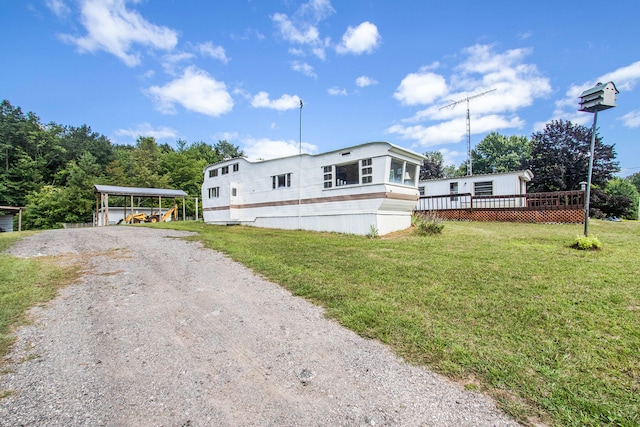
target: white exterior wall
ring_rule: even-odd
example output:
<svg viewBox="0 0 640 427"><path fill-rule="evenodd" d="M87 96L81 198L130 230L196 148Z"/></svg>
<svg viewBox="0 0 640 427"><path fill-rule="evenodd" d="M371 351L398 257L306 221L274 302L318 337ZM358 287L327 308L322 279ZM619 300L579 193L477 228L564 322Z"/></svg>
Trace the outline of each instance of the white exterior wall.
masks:
<svg viewBox="0 0 640 427"><path fill-rule="evenodd" d="M445 179L427 180L419 182L418 187L424 187L424 196L441 196L450 194L450 183L458 183L458 194L463 194L467 193L475 196L474 185L478 182L492 182L493 196L522 195L526 194L526 183L533 179L533 174L529 170L494 174L487 174ZM513 198L504 200L500 203L493 201L485 203L481 200L474 201L474 207L510 207L524 206L524 198ZM469 208L469 199L461 196L456 200L451 200L447 201L447 208L454 209ZM420 202L417 209L422 210Z"/></svg>
<svg viewBox="0 0 640 427"><path fill-rule="evenodd" d="M415 206L418 196L416 179L406 185L388 182L390 156L405 161L407 166L416 169L412 176L417 177L417 171L423 156L386 143L371 143L323 154L295 156L254 163L244 159L234 159L213 165L205 169L202 189L204 221L210 223L236 223L269 228L296 229L337 232L366 235L375 227L380 235L409 227L411 213ZM336 166L358 161L358 184L336 187ZM361 184L362 159L372 159L372 183ZM271 176L291 173L291 186L273 189ZM332 188L324 188L324 166L332 166L331 176ZM219 188L219 198L209 198L209 188ZM218 169L218 177L209 177L210 169ZM229 173L222 175L222 168L229 165ZM231 190L235 187L238 194L233 198ZM233 164L238 164L238 171L233 173Z"/></svg>

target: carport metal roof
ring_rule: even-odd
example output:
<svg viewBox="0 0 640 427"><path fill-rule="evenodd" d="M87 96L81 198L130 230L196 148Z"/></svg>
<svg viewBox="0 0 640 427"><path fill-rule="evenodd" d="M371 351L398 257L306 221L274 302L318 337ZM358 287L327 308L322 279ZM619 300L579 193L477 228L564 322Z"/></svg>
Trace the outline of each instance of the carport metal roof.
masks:
<svg viewBox="0 0 640 427"><path fill-rule="evenodd" d="M155 197L188 197L187 193L182 190L151 188L144 188L128 187L105 185L96 185L94 187L94 192L104 194L126 196Z"/></svg>

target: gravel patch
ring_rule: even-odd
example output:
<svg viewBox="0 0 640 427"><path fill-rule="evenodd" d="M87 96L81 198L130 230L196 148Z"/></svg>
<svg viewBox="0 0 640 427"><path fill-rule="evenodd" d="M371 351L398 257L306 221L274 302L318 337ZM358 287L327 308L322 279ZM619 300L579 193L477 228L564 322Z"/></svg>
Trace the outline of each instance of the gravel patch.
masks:
<svg viewBox="0 0 640 427"><path fill-rule="evenodd" d="M0 389L12 392L0 401L0 426L496 426L519 425L500 412L489 398L466 389L428 370L405 363L379 342L362 338L323 316L323 310L252 273L250 270L219 253L179 238L184 232L123 226L47 231L23 239L9 252L17 256L65 255L86 262L86 271L78 282L60 291L59 296L46 306L32 310L33 323L18 329L16 345L3 364L8 372L0 376Z"/></svg>

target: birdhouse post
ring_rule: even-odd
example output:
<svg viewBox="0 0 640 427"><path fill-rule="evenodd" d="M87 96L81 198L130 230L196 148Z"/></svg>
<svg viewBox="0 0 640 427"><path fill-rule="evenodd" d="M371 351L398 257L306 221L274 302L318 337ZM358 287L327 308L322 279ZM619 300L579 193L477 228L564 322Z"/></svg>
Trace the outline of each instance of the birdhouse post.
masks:
<svg viewBox="0 0 640 427"><path fill-rule="evenodd" d="M579 111L594 113L589 158L588 176L586 188L585 201L584 232L584 237L588 236L588 227L590 203L590 189L591 185L593 164L595 152L595 144L597 117L598 112L611 108L616 107L616 96L619 92L612 81L607 83L598 83L595 87L585 90L580 96L580 107Z"/></svg>

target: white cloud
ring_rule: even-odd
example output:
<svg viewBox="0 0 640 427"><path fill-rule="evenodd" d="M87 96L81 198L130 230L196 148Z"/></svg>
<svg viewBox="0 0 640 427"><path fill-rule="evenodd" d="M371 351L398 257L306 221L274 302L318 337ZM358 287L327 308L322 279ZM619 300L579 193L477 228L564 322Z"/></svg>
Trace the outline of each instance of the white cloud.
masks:
<svg viewBox="0 0 640 427"><path fill-rule="evenodd" d="M462 117L442 122L431 126L416 125L412 126L395 125L387 129L387 133L399 134L402 139L409 140L414 140L423 147L429 147L444 144L460 142L466 138L466 117ZM476 118L472 118L472 129L474 133L484 133L500 129L515 128L520 128L524 125L524 121L516 116L508 118L500 115L486 115Z"/></svg>
<svg viewBox="0 0 640 427"><path fill-rule="evenodd" d="M284 39L291 42L301 44L314 44L320 41L318 29L312 25L307 25L300 29L296 27L286 14L277 13L273 15L272 19L279 28L281 34Z"/></svg>
<svg viewBox="0 0 640 427"><path fill-rule="evenodd" d="M626 127L633 128L640 127L640 110L636 110L630 112L626 114L619 119L623 121L623 122Z"/></svg>
<svg viewBox="0 0 640 427"><path fill-rule="evenodd" d="M312 0L301 5L292 17L282 13L275 13L271 18L285 41L309 47L311 53L321 59L325 60L325 48L331 43L329 38L321 39L318 27L319 22L326 18L335 12L329 0ZM295 51L297 56L301 56L301 51Z"/></svg>
<svg viewBox="0 0 640 427"><path fill-rule="evenodd" d="M300 106L300 99L298 96L285 94L280 97L279 99L271 100L267 92L262 91L255 95L251 101L251 105L255 108L265 108L274 109L280 111L284 111L299 108Z"/></svg>
<svg viewBox="0 0 640 427"><path fill-rule="evenodd" d="M54 14L60 18L65 18L71 11L70 9L63 0L46 0L46 5Z"/></svg>
<svg viewBox="0 0 640 427"><path fill-rule="evenodd" d="M141 136L146 137L153 137L156 139L160 139L175 138L178 136L177 132L173 129L164 126L160 126L157 128L153 128L150 124L145 122L140 124L134 129L119 129L114 132L116 136L127 136L136 139Z"/></svg>
<svg viewBox="0 0 640 427"><path fill-rule="evenodd" d="M198 112L210 116L217 117L232 110L234 104L225 84L214 79L207 72L192 66L186 69L182 76L163 86L152 86L146 91L155 99L158 109L164 114L175 114L175 104L179 104L188 110Z"/></svg>
<svg viewBox="0 0 640 427"><path fill-rule="evenodd" d="M566 92L565 97L556 101L555 104L556 108L550 120L557 119L569 120L577 124L587 125L592 119L592 114L579 112L579 98L583 91L593 87L599 82L606 82L613 81L619 91L632 91L640 79L640 61L636 62L600 76L592 81L570 86ZM625 126L627 121L625 120Z"/></svg>
<svg viewBox="0 0 640 427"><path fill-rule="evenodd" d="M141 45L149 48L163 50L171 50L176 46L178 39L175 31L166 27L156 25L146 21L138 12L126 9L127 0L80 0L81 16L80 20L88 33L85 37L75 37L71 35L61 35L63 40L76 45L80 52L95 52L101 50L108 52L119 58L128 66L137 66L141 61L141 53L132 50L134 45ZM55 1L51 4L59 4Z"/></svg>
<svg viewBox="0 0 640 427"><path fill-rule="evenodd" d="M401 82L393 96L404 105L430 104L431 103L447 94L448 91L446 82L443 76L430 72L421 71L407 75Z"/></svg>
<svg viewBox="0 0 640 427"><path fill-rule="evenodd" d="M202 43L197 45L196 48L202 55L210 57L221 61L226 64L229 60L226 55L224 47L218 46L214 46L212 42Z"/></svg>
<svg viewBox="0 0 640 427"><path fill-rule="evenodd" d="M348 27L342 38L342 42L336 47L336 51L340 54L345 54L349 53L357 55L365 53L370 53L378 47L381 37L375 24L368 22L361 23L358 27Z"/></svg>
<svg viewBox="0 0 640 427"><path fill-rule="evenodd" d="M345 96L348 94L346 89L342 88L342 89L337 87L333 87L328 90L328 93L333 96Z"/></svg>
<svg viewBox="0 0 640 427"><path fill-rule="evenodd" d="M378 84L379 83L375 80L369 77L365 76L361 76L357 78L355 82L358 87L365 87Z"/></svg>
<svg viewBox="0 0 640 427"><path fill-rule="evenodd" d="M440 64L436 63L422 68L418 72L407 75L401 82L393 97L406 106L426 106L387 130L390 133L399 135L402 139L413 140L423 146L432 146L442 144L463 142L466 137L466 100L470 98L471 131L474 135L509 128L523 128L524 122L516 113L521 109L530 106L536 98L547 97L551 92L550 80L541 74L535 65L525 63L525 58L532 52L528 49L514 49L496 53L490 45L475 45L463 50L463 60L445 80L443 73L432 72L436 68L440 68Z"/></svg>
<svg viewBox="0 0 640 427"><path fill-rule="evenodd" d="M300 143L292 140L282 141L284 140L272 140L264 138L262 139L247 139L244 145L243 151L248 159L253 161L262 160L267 160L271 159L298 155L300 151ZM318 149L315 145L303 142L301 145L302 153L306 153L313 154L317 153Z"/></svg>
<svg viewBox="0 0 640 427"><path fill-rule="evenodd" d="M294 71L300 72L309 77L316 78L317 76L312 66L307 63L298 61L293 61L291 64L291 69Z"/></svg>

